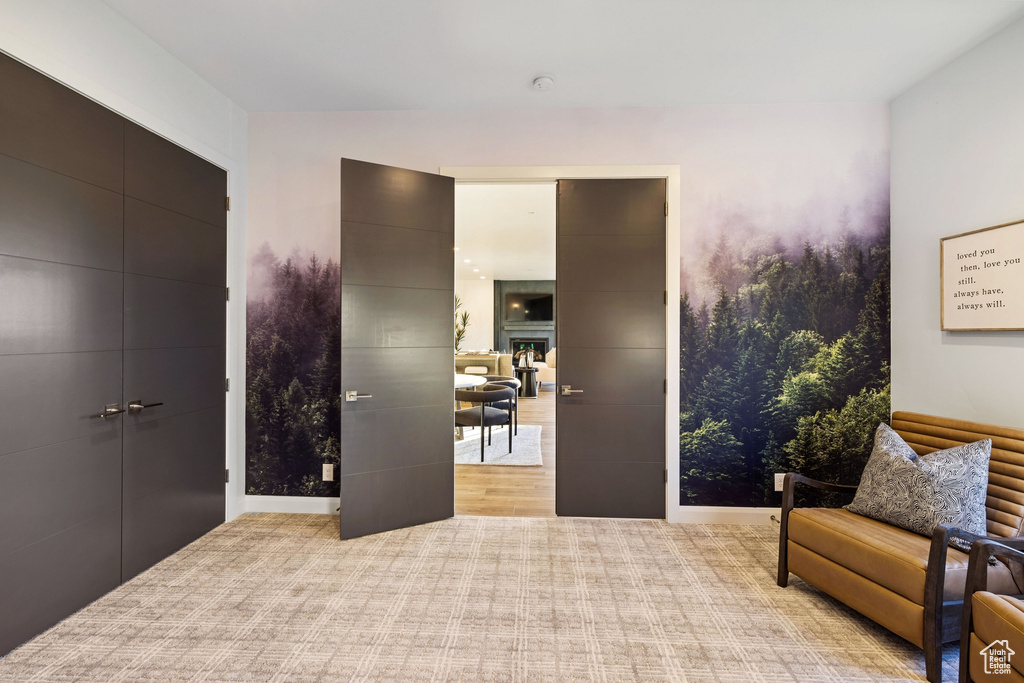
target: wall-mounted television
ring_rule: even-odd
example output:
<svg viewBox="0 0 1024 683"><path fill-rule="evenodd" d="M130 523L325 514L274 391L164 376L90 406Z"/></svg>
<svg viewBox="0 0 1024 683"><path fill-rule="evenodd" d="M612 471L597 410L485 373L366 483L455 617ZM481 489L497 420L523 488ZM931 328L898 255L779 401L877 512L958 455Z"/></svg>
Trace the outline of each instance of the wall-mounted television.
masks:
<svg viewBox="0 0 1024 683"><path fill-rule="evenodd" d="M505 317L507 322L553 322L553 316L554 298L552 294L536 293L505 293Z"/></svg>

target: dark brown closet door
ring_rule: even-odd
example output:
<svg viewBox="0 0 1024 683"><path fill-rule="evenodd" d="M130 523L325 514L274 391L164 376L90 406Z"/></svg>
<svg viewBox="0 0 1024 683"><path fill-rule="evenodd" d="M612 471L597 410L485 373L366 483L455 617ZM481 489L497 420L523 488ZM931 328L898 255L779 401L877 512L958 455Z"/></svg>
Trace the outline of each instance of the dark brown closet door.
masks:
<svg viewBox="0 0 1024 683"><path fill-rule="evenodd" d="M660 518L665 517L665 214L666 182L662 179L630 179L626 180L563 180L558 182L557 211L557 334L558 364L556 454L556 511L558 515L615 517Z"/></svg>
<svg viewBox="0 0 1024 683"><path fill-rule="evenodd" d="M122 417L94 418L121 399L122 273L122 188L123 123L119 117L10 58L0 55L0 432L0 656L117 586L120 579L120 490Z"/></svg>
<svg viewBox="0 0 1024 683"><path fill-rule="evenodd" d="M454 467L453 463L454 397L453 307L454 299L454 180L448 177L343 159L341 163L341 231L342 327L341 360L342 411L340 469L340 537L349 538L452 517L454 502ZM345 400L348 391L360 396Z"/></svg>
<svg viewBox="0 0 1024 683"><path fill-rule="evenodd" d="M125 135L124 264L124 392L125 408L123 507L122 576L125 581L224 522L225 386L226 172L166 140L128 122Z"/></svg>

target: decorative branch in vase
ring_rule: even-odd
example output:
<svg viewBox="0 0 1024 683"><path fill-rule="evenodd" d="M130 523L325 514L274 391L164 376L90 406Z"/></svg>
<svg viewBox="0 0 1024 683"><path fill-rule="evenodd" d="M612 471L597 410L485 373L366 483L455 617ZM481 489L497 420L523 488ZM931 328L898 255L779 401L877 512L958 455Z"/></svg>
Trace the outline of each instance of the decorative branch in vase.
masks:
<svg viewBox="0 0 1024 683"><path fill-rule="evenodd" d="M462 307L462 302L459 296L455 295L455 352L458 353L461 349L461 345L465 335L466 329L469 325L469 321L470 315L468 311L464 311L460 314L459 312Z"/></svg>

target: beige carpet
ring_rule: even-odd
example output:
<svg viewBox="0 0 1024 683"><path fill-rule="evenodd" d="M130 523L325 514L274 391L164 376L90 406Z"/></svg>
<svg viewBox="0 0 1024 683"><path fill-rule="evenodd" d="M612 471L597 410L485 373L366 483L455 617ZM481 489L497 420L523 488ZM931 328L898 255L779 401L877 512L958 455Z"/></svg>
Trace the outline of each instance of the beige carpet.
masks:
<svg viewBox="0 0 1024 683"><path fill-rule="evenodd" d="M267 514L246 516L225 525L0 660L1 681L289 681L559 681L763 681L834 682L924 680L921 652L795 579L787 590L775 586L776 531L766 527L668 525L664 522L575 519L459 518L346 542L337 541L337 517ZM955 649L947 647L946 680L955 680Z"/></svg>

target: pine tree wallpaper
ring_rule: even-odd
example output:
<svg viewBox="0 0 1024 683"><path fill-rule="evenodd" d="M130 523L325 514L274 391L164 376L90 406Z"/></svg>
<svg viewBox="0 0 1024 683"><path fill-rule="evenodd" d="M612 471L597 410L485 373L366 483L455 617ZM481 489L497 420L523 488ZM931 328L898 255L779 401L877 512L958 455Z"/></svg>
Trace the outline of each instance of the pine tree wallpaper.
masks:
<svg viewBox="0 0 1024 683"><path fill-rule="evenodd" d="M719 196L704 208L701 236L683 247L681 266L680 335L680 505L776 506L780 498L774 490L774 472L795 471L825 481L856 484L868 456L875 427L889 416L890 324L888 162L876 154L874 164L860 160L842 175L821 174L836 179L836 186L816 188L803 206L759 206L755 201L739 206ZM764 181L784 184L785 176Z"/></svg>

